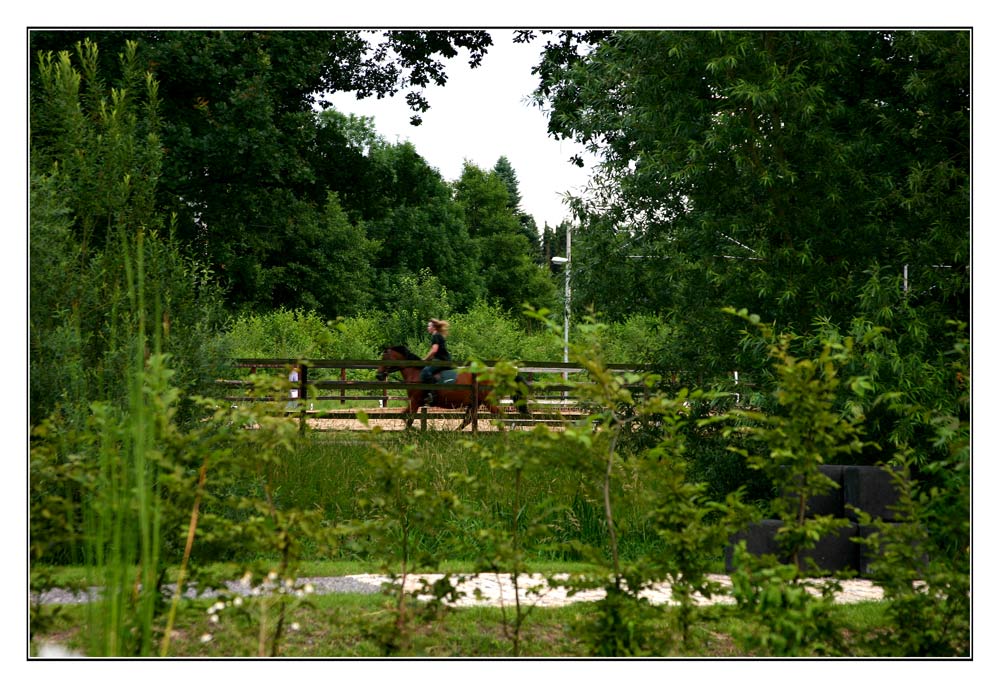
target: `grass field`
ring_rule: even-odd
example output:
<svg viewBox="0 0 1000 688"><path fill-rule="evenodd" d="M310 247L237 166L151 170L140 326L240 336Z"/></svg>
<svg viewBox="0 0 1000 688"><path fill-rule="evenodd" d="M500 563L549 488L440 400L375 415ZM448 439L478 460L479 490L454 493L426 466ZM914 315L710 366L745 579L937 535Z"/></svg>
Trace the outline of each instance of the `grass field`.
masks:
<svg viewBox="0 0 1000 688"><path fill-rule="evenodd" d="M282 657L380 657L386 653L379 631L391 625L392 600L382 595L344 594L315 596L291 611L280 651ZM509 637L512 611L493 607L454 609L414 608L414 631L409 636L406 647L393 649L394 656L499 658L512 656L512 643ZM259 607L252 608L247 604L216 611L211 600L185 602L174 630L169 656L182 658L257 657L261 613ZM695 636L687 647L678 647L672 632L676 611L664 608L653 614L644 630L647 656L718 658L753 656L740 647L737 639L748 627L731 609L721 606L705 608L700 612ZM599 616L596 604L584 602L557 608L534 607L527 615L521 630L519 653L520 657L585 657L590 653L582 638L587 628L596 624ZM80 635L86 610L80 605L63 607L58 618L33 643L35 653L40 646L56 643L70 652L79 652L84 645ZM885 604L869 602L842 606L836 610L836 621L846 634L860 638L881 627Z"/></svg>

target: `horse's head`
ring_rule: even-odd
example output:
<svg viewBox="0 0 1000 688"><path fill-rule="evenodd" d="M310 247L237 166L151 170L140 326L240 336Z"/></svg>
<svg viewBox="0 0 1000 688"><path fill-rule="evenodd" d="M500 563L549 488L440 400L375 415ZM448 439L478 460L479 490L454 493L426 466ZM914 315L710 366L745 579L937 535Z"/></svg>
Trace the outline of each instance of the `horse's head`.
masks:
<svg viewBox="0 0 1000 688"><path fill-rule="evenodd" d="M415 357L404 344L400 346L388 347L384 349L381 356L381 360L385 361L400 360L409 360ZM383 365L376 369L376 379L380 381L385 381L390 373L399 370L400 366Z"/></svg>

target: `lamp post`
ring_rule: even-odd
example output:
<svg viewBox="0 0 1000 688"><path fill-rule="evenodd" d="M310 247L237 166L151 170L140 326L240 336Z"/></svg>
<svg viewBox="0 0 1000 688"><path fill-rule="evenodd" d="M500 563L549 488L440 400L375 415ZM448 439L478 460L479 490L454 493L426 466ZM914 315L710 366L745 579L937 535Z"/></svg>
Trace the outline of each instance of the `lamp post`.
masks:
<svg viewBox="0 0 1000 688"><path fill-rule="evenodd" d="M553 256L551 260L553 264L564 265L565 284L564 301L564 330L563 334L564 344L564 355L563 360L564 364L568 364L569 360L568 352L569 350L569 329L571 306L571 292L570 281L571 259L571 232L567 226L566 239L566 256ZM563 375L564 383L568 383L568 373L564 370ZM563 393L564 399L567 395L565 389Z"/></svg>

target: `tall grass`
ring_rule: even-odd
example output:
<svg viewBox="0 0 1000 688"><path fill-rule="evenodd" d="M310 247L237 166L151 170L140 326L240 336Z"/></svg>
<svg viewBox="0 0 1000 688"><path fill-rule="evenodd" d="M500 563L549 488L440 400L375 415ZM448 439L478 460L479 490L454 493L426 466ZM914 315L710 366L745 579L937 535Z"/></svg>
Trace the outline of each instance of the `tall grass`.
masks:
<svg viewBox="0 0 1000 688"><path fill-rule="evenodd" d="M122 231L120 245L124 260L128 304L135 323L135 331L120 333L131 353L126 379L128 383L128 405L121 413L108 404L95 404L93 416L97 431L98 489L92 491L85 510L86 555L91 577L104 591L100 604L92 606L93 614L88 617L90 653L96 655L150 654L153 642L153 622L159 591L158 578L162 512L157 497L156 430L164 424L162 396L166 393L167 374L159 336L147 339L143 232L139 231L134 240ZM159 322L160 305L154 304L153 322Z"/></svg>
<svg viewBox="0 0 1000 688"><path fill-rule="evenodd" d="M515 485L506 479L506 473L491 466L484 453L510 453L512 443L525 445L532 441L531 433L481 433L474 442L487 451L480 452L468 444L468 435L448 432L426 433L382 433L376 441L389 451L401 451L405 445L413 445L413 455L423 462L421 486L430 491L452 490L470 510L455 510L439 526L413 534L439 558L473 561L483 553L478 533L497 519L514 522L510 507L515 501ZM331 525L367 518L367 512L358 503L375 496L380 489L367 462L375 450L365 434L338 433L333 436L314 432L296 441L292 459L269 469L278 508L318 508ZM527 474L520 488L524 523L543 513L550 519L548 534L542 538L527 537L523 546L534 560L579 560L579 545L606 548L607 536L600 491L581 476L569 449L558 448L546 470ZM620 509L616 515L622 555L633 558L647 551L657 539L644 522L649 505L633 487L636 476L628 472L615 476L613 488ZM253 558L257 553L234 546L227 554L239 558ZM550 508L553 504L564 505L554 511Z"/></svg>

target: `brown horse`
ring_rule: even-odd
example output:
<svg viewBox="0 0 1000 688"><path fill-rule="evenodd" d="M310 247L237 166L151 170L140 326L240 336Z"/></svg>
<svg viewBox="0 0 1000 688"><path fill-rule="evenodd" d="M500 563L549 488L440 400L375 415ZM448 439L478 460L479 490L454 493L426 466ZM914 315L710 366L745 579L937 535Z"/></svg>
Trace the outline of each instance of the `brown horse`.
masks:
<svg viewBox="0 0 1000 688"><path fill-rule="evenodd" d="M474 409L485 404L494 416L499 413L499 409L490 397L493 387L480 383L478 387L478 393L473 400L473 389L456 388L446 382L433 391L435 406L446 408L465 408L466 412L459 430L463 429L471 422ZM406 383L420 383L420 367L390 365L381 365L377 370L376 378L383 382L391 372L400 372ZM406 421L406 429L411 428L416 414L425 401L430 390L412 389L408 391L408 405ZM385 348L380 359L384 361L420 361L420 357L412 353L406 345ZM473 385L473 375L470 373L458 373L455 385Z"/></svg>

